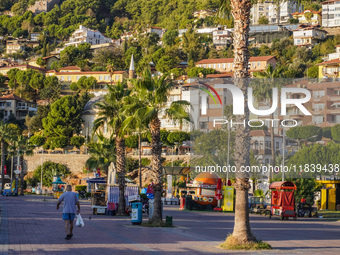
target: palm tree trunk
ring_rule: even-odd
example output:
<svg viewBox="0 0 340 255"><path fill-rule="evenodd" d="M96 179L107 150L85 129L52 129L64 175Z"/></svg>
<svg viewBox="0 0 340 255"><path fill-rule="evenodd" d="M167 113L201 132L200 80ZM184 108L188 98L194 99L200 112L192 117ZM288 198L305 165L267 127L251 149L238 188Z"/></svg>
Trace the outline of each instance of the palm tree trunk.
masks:
<svg viewBox="0 0 340 255"><path fill-rule="evenodd" d="M125 196L125 149L125 140L117 135L116 138L116 162L118 179L119 191L119 202L118 206L117 215L125 215L125 209L126 205Z"/></svg>
<svg viewBox="0 0 340 255"><path fill-rule="evenodd" d="M5 143L2 139L1 142L1 171L2 181L2 185L1 190L5 189L4 188L4 173L5 157Z"/></svg>
<svg viewBox="0 0 340 255"><path fill-rule="evenodd" d="M160 126L161 126L159 118L157 116L151 121L150 125L152 141L151 140L152 154L152 171L156 174L156 179L153 187L154 195L154 212L151 221L154 224L162 224L162 206L161 197L163 186L163 176L161 158L161 150L162 148L160 134Z"/></svg>
<svg viewBox="0 0 340 255"><path fill-rule="evenodd" d="M249 30L250 18L251 0L231 0L232 14L234 18L234 83L244 92L245 98L245 102L247 102L247 96L246 89L248 88L249 54L248 48ZM249 177L244 173L238 171L236 174L235 190L236 190L235 217L235 224L232 236L240 245L255 240L251 233L249 218L248 203ZM249 129L248 125L238 125L236 129L235 139L237 142L235 145L235 161L236 167L238 170L242 166L249 166L250 158L250 144ZM238 123L246 121L246 124L249 118L249 109L245 106L245 115L237 115L236 120Z"/></svg>
<svg viewBox="0 0 340 255"><path fill-rule="evenodd" d="M275 164L275 146L274 141L275 143L274 136L274 127L273 123L270 124L272 124L270 128L271 136L271 159L273 168L274 170ZM272 119L274 119L274 113L272 113L271 116ZM272 175L271 178L273 177L273 172L270 174Z"/></svg>
<svg viewBox="0 0 340 255"><path fill-rule="evenodd" d="M25 176L23 164L23 156L21 156L19 157L21 169L20 178L20 196L23 196L24 194L24 176Z"/></svg>

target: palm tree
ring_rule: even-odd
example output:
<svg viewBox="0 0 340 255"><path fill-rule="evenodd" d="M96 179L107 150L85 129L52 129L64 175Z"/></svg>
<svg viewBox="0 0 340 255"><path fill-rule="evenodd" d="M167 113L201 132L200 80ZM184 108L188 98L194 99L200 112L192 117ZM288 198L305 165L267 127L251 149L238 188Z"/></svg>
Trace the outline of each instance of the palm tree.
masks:
<svg viewBox="0 0 340 255"><path fill-rule="evenodd" d="M248 83L247 79L249 76L249 52L248 48L249 44L249 28L250 20L251 0L245 0L241 1L237 0L230 0L231 12L234 18L234 30L233 34L234 56L234 82L244 93L248 87ZM249 242L256 241L255 237L252 235L249 221L248 202L249 178L245 173L237 172L235 186L236 193L235 212L235 223L232 235L233 241L241 245ZM241 166L246 166L250 164L250 146L249 127L247 126L240 125L236 128L235 139L237 142L235 145L235 154L234 158L237 169L240 169ZM219 12L219 16L224 16L229 4L229 0L221 0ZM245 107L245 115L236 115L236 122L247 122L249 118L249 111L247 107ZM247 93L245 93L245 100L247 100Z"/></svg>
<svg viewBox="0 0 340 255"><path fill-rule="evenodd" d="M110 73L111 82L111 86L113 82L112 76L113 78L113 75L116 70L116 68L113 62L111 61L110 60L107 64L106 69L106 71Z"/></svg>
<svg viewBox="0 0 340 255"><path fill-rule="evenodd" d="M159 117L162 114L176 121L189 120L189 116L186 110L186 106L190 104L186 101L176 101L172 102L168 109L165 104L168 103L169 93L174 87L171 81L167 79L167 75L163 75L160 77L152 77L150 69L145 69L141 78L136 79L132 81L134 90L132 98L130 98L130 103L125 106L127 114L132 114L123 122L123 127L124 129L135 125L135 123L145 124L149 127L151 132L152 170L157 176L153 187L154 193L154 213L151 222L156 225L160 225L162 223L161 204L161 197L163 186L163 172L161 156L162 144L161 145L160 133L161 123Z"/></svg>
<svg viewBox="0 0 340 255"><path fill-rule="evenodd" d="M257 78L262 78L262 80L256 81L254 81L254 95L258 102L266 102L270 107L272 104L272 91L274 87L278 87L279 83L274 81L274 79L278 78L282 78L282 67L279 66L275 68L270 64L269 65L266 70L262 72L257 72L253 74ZM275 149L274 130L274 126L272 122L270 126L271 140L271 162L273 167L275 167ZM274 113L271 114L271 119L274 119Z"/></svg>
<svg viewBox="0 0 340 255"><path fill-rule="evenodd" d="M4 187L4 168L6 161L7 143L8 140L10 136L10 131L7 124L2 121L0 123L0 134L1 152L1 167L2 185L2 191Z"/></svg>
<svg viewBox="0 0 340 255"><path fill-rule="evenodd" d="M86 167L90 169L95 169L99 168L105 171L107 171L108 167L109 167L110 163L116 160L115 153L115 145L114 140L112 136L110 138L106 138L100 133L96 135L97 141L93 141L88 144L90 157L86 162Z"/></svg>
<svg viewBox="0 0 340 255"><path fill-rule="evenodd" d="M119 187L119 202L117 214L121 215L125 214L125 196L124 192L125 188L125 143L124 134L122 131L121 126L126 117L122 114L122 110L124 105L124 97L129 96L130 91L121 83L119 81L116 86L108 86L109 92L105 97L103 101L99 102L96 104L98 108L98 118L94 122L93 132L97 132L98 128L103 127L106 125L111 128L115 135L116 155L116 163L118 179Z"/></svg>
<svg viewBox="0 0 340 255"><path fill-rule="evenodd" d="M20 195L24 195L24 176L25 176L23 160L23 156L26 155L28 156L33 154L33 150L34 146L29 143L29 139L22 135L18 135L20 136L12 137L11 141L10 150L11 151L10 155L15 155L15 151L17 151L17 163L20 167L20 180L21 186L20 191Z"/></svg>

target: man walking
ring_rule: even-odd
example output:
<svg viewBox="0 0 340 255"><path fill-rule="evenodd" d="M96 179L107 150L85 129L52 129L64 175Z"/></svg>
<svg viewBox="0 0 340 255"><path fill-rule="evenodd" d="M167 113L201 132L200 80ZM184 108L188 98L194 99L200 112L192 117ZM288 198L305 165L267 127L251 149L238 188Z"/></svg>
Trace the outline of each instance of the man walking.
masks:
<svg viewBox="0 0 340 255"><path fill-rule="evenodd" d="M58 211L60 205L64 200L63 212L63 216L62 218L65 222L65 230L67 235L64 239L69 240L71 239L73 235L72 230L73 232L73 222L75 217L76 211L76 204L78 208L77 213L77 215L80 211L80 206L78 198L76 194L77 193L72 192L72 186L67 184L66 191L68 191L64 193L59 197L57 205L57 209Z"/></svg>

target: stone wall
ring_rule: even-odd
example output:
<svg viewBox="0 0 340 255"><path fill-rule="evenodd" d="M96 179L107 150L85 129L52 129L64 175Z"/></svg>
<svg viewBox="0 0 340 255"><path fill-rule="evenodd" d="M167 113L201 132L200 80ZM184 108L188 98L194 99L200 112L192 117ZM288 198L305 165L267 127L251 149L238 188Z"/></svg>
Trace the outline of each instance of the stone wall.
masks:
<svg viewBox="0 0 340 255"><path fill-rule="evenodd" d="M42 12L48 12L53 9L55 5L59 5L61 1L59 0L39 0L41 1L36 1L35 4L28 7L28 11L32 11L33 13L38 14Z"/></svg>
<svg viewBox="0 0 340 255"><path fill-rule="evenodd" d="M84 169L86 160L90 157L88 154L39 154L35 154L32 156L25 156L24 161L25 159L25 163L27 166L26 170L27 168L28 173L33 171L44 162L49 161L62 164L69 168L70 172L74 174L78 174L82 173L83 169Z"/></svg>

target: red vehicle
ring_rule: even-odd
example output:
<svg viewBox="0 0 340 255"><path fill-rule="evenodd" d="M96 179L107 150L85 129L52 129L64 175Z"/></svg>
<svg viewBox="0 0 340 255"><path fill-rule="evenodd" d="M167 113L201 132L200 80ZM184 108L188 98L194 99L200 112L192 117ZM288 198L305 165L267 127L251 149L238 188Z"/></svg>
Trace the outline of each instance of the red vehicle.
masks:
<svg viewBox="0 0 340 255"><path fill-rule="evenodd" d="M296 187L294 183L290 182L274 182L270 184L269 188L271 191L271 206L270 211L269 218L271 218L271 216L278 216L283 220L288 217L292 217L296 220L295 204L294 195L294 190L296 190Z"/></svg>

